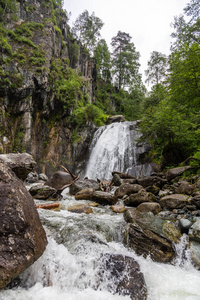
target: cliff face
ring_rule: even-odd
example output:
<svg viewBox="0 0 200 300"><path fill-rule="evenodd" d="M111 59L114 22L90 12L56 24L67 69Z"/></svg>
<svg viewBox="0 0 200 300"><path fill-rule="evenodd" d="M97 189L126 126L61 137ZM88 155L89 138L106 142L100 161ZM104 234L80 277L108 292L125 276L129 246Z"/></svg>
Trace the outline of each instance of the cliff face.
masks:
<svg viewBox="0 0 200 300"><path fill-rule="evenodd" d="M64 164L72 169L83 160L89 143L96 127L90 123L86 124L82 130L74 127L74 111L80 103L93 103L96 77L96 68L95 61L90 59L81 45L71 37L67 22L67 16L55 0L20 0L17 4L17 18L13 19L12 15L7 13L3 21L0 25L0 54L0 104L1 108L0 119L0 130L1 152L7 152L26 151L33 155L39 166L39 171L46 172L49 176L59 164Z"/></svg>

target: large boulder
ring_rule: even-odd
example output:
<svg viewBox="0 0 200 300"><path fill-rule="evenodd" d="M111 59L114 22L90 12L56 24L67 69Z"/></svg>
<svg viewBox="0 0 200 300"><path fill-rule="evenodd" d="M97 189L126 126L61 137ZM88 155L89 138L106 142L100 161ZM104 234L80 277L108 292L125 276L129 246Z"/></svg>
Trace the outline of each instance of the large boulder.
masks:
<svg viewBox="0 0 200 300"><path fill-rule="evenodd" d="M194 186L188 182L187 181L183 181L176 189L175 187L175 193L178 194L184 194L191 195L194 191Z"/></svg>
<svg viewBox="0 0 200 300"><path fill-rule="evenodd" d="M141 273L139 265L134 259L134 258L122 255L116 254L112 254L106 253L101 257L100 262L100 267L98 275L98 288L102 289L101 288L101 283L110 293L117 293L124 296L128 295L133 300L147 300L147 289L143 274Z"/></svg>
<svg viewBox="0 0 200 300"><path fill-rule="evenodd" d="M132 194L127 198L124 201L124 202L127 206L131 206L135 207L139 205L144 202L155 202L156 200L156 196L151 193L149 193L142 189L138 193Z"/></svg>
<svg viewBox="0 0 200 300"><path fill-rule="evenodd" d="M27 268L42 255L46 247L47 243L46 235L41 223L38 213L33 200L30 194L26 189L22 181L18 179L8 166L2 162L0 162L0 239L0 288L2 288L8 284L11 280L17 276Z"/></svg>
<svg viewBox="0 0 200 300"><path fill-rule="evenodd" d="M113 205L117 203L118 199L113 195L107 192L99 191L95 191L92 195L91 200L103 205Z"/></svg>
<svg viewBox="0 0 200 300"><path fill-rule="evenodd" d="M131 194L139 192L140 190L144 190L142 186L137 184L135 184L123 183L123 184L118 187L120 188L117 188L115 192L115 196L119 198L123 198L124 195L131 195Z"/></svg>
<svg viewBox="0 0 200 300"><path fill-rule="evenodd" d="M178 243L181 236L181 233L177 230L173 224L168 221L155 216L151 213L144 213L140 212L135 209L127 209L124 214L125 219L130 225L128 233L128 246L134 249L138 255L144 255L144 257L151 256L152 260L160 262L165 262L169 261L173 258L175 254L173 244Z"/></svg>
<svg viewBox="0 0 200 300"><path fill-rule="evenodd" d="M191 200L189 196L181 194L173 194L171 195L167 195L161 198L159 201L160 204L163 209L173 209L182 208L187 205L191 203Z"/></svg>
<svg viewBox="0 0 200 300"><path fill-rule="evenodd" d="M36 166L36 163L31 155L27 153L11 153L7 154L1 154L0 156L0 160L1 160L8 165L17 176L19 178L23 180L25 180L30 172L34 171Z"/></svg>
<svg viewBox="0 0 200 300"><path fill-rule="evenodd" d="M61 189L64 186L71 183L73 180L71 176L71 175L66 172L62 171L58 171L54 173L49 180L47 180L45 184L56 189L57 190Z"/></svg>

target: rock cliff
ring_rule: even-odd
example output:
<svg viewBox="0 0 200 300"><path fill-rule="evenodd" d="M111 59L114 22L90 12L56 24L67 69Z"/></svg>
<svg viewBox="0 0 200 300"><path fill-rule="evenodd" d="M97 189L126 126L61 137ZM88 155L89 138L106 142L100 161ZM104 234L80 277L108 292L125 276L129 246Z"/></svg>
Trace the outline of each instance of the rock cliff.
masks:
<svg viewBox="0 0 200 300"><path fill-rule="evenodd" d="M75 123L74 111L80 102L85 103L93 103L96 84L96 68L95 61L91 59L82 45L71 37L67 14L63 11L59 0L21 0L15 1L11 0L16 7L16 12L13 8L14 14L9 11L2 17L0 25L0 105L1 109L0 118L0 147L1 153L16 152L22 152L26 151L33 155L39 166L38 170L51 175L58 165L62 163L72 169L83 160L88 145L95 129L94 125L89 123L83 128L76 128Z"/></svg>

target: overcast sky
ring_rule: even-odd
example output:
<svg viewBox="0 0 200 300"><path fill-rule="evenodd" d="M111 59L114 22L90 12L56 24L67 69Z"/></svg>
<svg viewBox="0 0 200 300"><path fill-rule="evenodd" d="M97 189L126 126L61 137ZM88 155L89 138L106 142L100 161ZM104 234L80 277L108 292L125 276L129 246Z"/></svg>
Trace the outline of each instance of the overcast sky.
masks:
<svg viewBox="0 0 200 300"><path fill-rule="evenodd" d="M94 12L96 16L100 18L104 23L101 33L102 38L105 39L109 47L111 42L112 37L116 36L118 31L129 33L132 38L132 42L135 44L136 50L140 52L140 63L141 65L140 72L144 75L144 71L147 67L147 62L149 59L152 51L158 51L164 54L169 54L170 42L173 40L169 37L173 30L170 25L173 21L175 16L183 14L183 9L190 0L64 0L64 9L71 13L70 26L75 20L84 10L88 10L90 14ZM146 78L143 76L143 80Z"/></svg>

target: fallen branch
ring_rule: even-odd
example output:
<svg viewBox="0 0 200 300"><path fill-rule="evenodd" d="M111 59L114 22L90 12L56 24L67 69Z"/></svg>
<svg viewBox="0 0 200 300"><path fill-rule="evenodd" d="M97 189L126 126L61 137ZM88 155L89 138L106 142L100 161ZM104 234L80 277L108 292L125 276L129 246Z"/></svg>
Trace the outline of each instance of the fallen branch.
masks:
<svg viewBox="0 0 200 300"><path fill-rule="evenodd" d="M61 164L60 167L61 167L69 174L70 174L73 179L76 179L78 177L76 175L72 174L72 172L63 166Z"/></svg>
<svg viewBox="0 0 200 300"><path fill-rule="evenodd" d="M104 182L100 180L97 178L97 180L99 183L100 189L101 191L110 192L111 188L112 188L113 182L112 181Z"/></svg>
<svg viewBox="0 0 200 300"><path fill-rule="evenodd" d="M56 202L57 203L53 203L41 204L37 204L36 206L37 208L48 209L58 209L60 207L60 203Z"/></svg>

